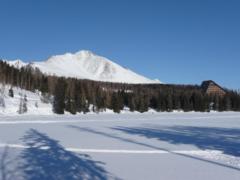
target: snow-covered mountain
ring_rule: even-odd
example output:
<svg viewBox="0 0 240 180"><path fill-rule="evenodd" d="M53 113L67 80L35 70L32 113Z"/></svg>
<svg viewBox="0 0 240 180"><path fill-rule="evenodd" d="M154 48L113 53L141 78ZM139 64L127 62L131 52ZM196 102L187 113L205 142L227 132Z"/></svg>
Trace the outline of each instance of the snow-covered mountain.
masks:
<svg viewBox="0 0 240 180"><path fill-rule="evenodd" d="M113 82L130 83L135 84L139 83L142 84L157 83L161 82L157 80L152 80L145 77L134 72L119 65L104 57L99 56L89 51L83 50L73 54L71 53L67 53L63 55L58 55L50 57L48 60L40 62L31 62L31 66L39 68L42 72L51 75L61 76L68 77L72 77L80 79L87 79L99 81ZM14 61L7 61L12 65L18 68L29 65L20 60L16 60Z"/></svg>

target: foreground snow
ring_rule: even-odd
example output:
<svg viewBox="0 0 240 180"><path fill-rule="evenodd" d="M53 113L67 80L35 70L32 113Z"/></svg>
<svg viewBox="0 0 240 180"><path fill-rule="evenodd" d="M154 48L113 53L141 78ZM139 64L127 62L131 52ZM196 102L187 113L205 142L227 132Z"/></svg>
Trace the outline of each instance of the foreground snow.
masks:
<svg viewBox="0 0 240 180"><path fill-rule="evenodd" d="M225 180L227 179L236 180L240 179L240 113L159 113L157 114L104 114L98 115L94 114L73 116L69 115L60 116L56 115L42 116L24 115L26 116L0 116L0 148L1 168L0 172L6 176L14 175L19 179L137 179L168 179L187 180L198 179ZM5 172L11 172L7 170L13 170L10 174Z"/></svg>

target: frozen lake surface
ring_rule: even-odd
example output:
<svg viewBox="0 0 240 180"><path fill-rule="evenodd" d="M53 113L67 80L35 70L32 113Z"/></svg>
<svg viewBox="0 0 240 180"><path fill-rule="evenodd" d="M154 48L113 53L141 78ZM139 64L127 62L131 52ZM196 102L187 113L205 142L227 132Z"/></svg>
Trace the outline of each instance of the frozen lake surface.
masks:
<svg viewBox="0 0 240 180"><path fill-rule="evenodd" d="M65 179L125 179L148 180L152 179L161 180L202 180L206 179L217 180L240 180L240 113L227 112L225 113L167 113L145 114L119 114L81 115L73 116L69 115L59 116L55 115L43 116L0 116L0 179L6 180L11 179L17 180L28 179L34 180Z"/></svg>

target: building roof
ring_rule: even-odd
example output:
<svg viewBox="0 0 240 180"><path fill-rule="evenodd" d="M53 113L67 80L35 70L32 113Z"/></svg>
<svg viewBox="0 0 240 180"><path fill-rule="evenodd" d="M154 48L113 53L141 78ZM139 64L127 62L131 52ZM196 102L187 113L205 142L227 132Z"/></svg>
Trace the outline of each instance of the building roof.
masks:
<svg viewBox="0 0 240 180"><path fill-rule="evenodd" d="M218 87L223 91L226 92L225 89L222 88L222 87L212 80L206 80L208 81L203 81L201 86L204 91L206 91L208 88L210 84L212 84Z"/></svg>

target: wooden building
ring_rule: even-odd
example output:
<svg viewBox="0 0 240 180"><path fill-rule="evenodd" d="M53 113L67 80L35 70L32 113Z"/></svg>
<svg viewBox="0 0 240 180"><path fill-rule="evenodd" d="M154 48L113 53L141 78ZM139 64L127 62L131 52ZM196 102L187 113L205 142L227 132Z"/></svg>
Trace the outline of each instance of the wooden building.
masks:
<svg viewBox="0 0 240 180"><path fill-rule="evenodd" d="M226 92L223 88L213 81L211 80L207 80L209 81L203 81L201 86L204 92L209 95L218 95L223 96L227 93Z"/></svg>

